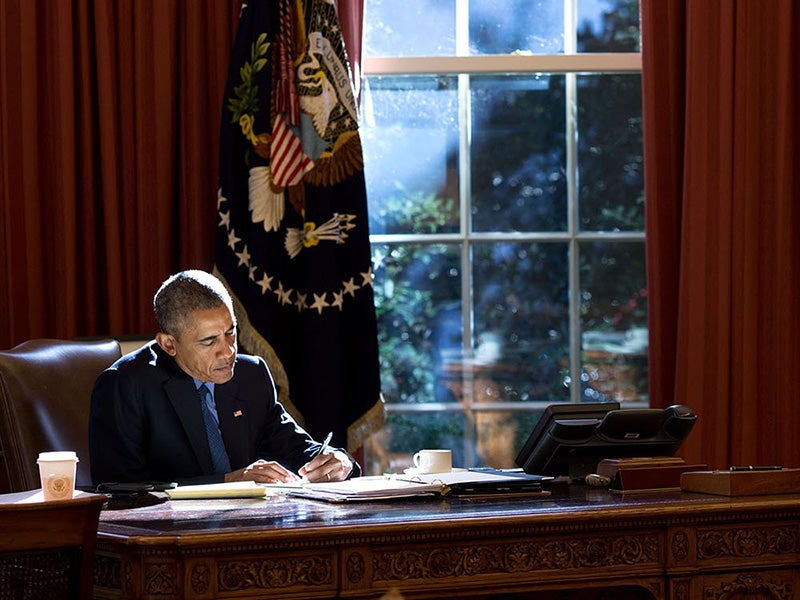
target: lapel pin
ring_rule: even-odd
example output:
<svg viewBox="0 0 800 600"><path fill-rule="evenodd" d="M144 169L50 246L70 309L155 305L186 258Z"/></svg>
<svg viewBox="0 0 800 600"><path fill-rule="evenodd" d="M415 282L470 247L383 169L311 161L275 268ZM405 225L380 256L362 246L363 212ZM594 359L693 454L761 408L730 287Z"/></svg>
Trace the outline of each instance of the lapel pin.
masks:
<svg viewBox="0 0 800 600"><path fill-rule="evenodd" d="M236 410L233 414L234 417L239 417L243 414L241 410Z"/></svg>

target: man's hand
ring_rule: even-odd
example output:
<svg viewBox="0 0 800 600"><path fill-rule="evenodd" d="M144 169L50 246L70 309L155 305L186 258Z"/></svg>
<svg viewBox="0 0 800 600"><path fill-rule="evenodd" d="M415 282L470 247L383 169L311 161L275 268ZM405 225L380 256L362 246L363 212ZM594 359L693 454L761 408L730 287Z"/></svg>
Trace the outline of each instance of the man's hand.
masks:
<svg viewBox="0 0 800 600"><path fill-rule="evenodd" d="M243 481L250 480L260 483L291 483L299 480L299 477L275 461L267 461L260 459L244 468L225 474L225 482Z"/></svg>
<svg viewBox="0 0 800 600"><path fill-rule="evenodd" d="M353 468L353 462L347 454L339 450L331 450L323 454L319 454L313 458L299 470L299 474L312 482L343 481L349 476Z"/></svg>

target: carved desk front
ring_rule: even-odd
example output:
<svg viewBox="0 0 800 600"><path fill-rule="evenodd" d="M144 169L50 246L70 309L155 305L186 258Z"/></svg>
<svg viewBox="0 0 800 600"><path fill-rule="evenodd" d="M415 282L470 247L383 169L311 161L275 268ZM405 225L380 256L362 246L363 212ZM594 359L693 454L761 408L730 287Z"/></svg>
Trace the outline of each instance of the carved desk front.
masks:
<svg viewBox="0 0 800 600"><path fill-rule="evenodd" d="M392 590L404 598L479 598L497 600L565 598L650 598L676 600L788 599L800 596L800 496L786 495L736 498L682 493L619 495L580 486L554 486L552 496L490 499L456 499L422 498L367 503L335 504L278 496L260 500L179 500L144 508L102 512L94 579L97 598L192 599L229 598L345 598L378 599Z"/></svg>

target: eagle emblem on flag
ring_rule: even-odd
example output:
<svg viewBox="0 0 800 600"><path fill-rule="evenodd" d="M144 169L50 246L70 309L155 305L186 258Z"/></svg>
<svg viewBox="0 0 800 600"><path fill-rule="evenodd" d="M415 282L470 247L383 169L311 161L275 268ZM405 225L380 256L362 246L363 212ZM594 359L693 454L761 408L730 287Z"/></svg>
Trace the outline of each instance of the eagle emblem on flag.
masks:
<svg viewBox="0 0 800 600"><path fill-rule="evenodd" d="M215 269L234 295L243 349L256 354L266 345L274 349L286 369L291 396L290 412L314 435L321 435L337 422L334 441L353 450L362 444L367 434L382 426L384 416L380 382L363 160L355 96L335 6L330 0L249 0L244 2L231 60L222 116Z"/></svg>

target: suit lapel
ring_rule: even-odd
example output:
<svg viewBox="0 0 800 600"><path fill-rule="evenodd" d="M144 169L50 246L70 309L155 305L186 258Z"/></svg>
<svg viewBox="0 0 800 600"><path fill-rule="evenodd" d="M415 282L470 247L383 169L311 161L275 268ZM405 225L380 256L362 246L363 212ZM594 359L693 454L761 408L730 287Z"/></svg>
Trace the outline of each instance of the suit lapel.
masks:
<svg viewBox="0 0 800 600"><path fill-rule="evenodd" d="M249 410L245 402L239 398L239 385L234 379L226 383L215 386L215 400L221 429L231 465L234 470L248 465L251 461L249 454L249 437L248 432Z"/></svg>
<svg viewBox="0 0 800 600"><path fill-rule="evenodd" d="M209 474L214 472L206 431L199 405L200 399L192 379L187 377L172 377L164 383L164 388L168 398L180 420L187 437L204 474Z"/></svg>

